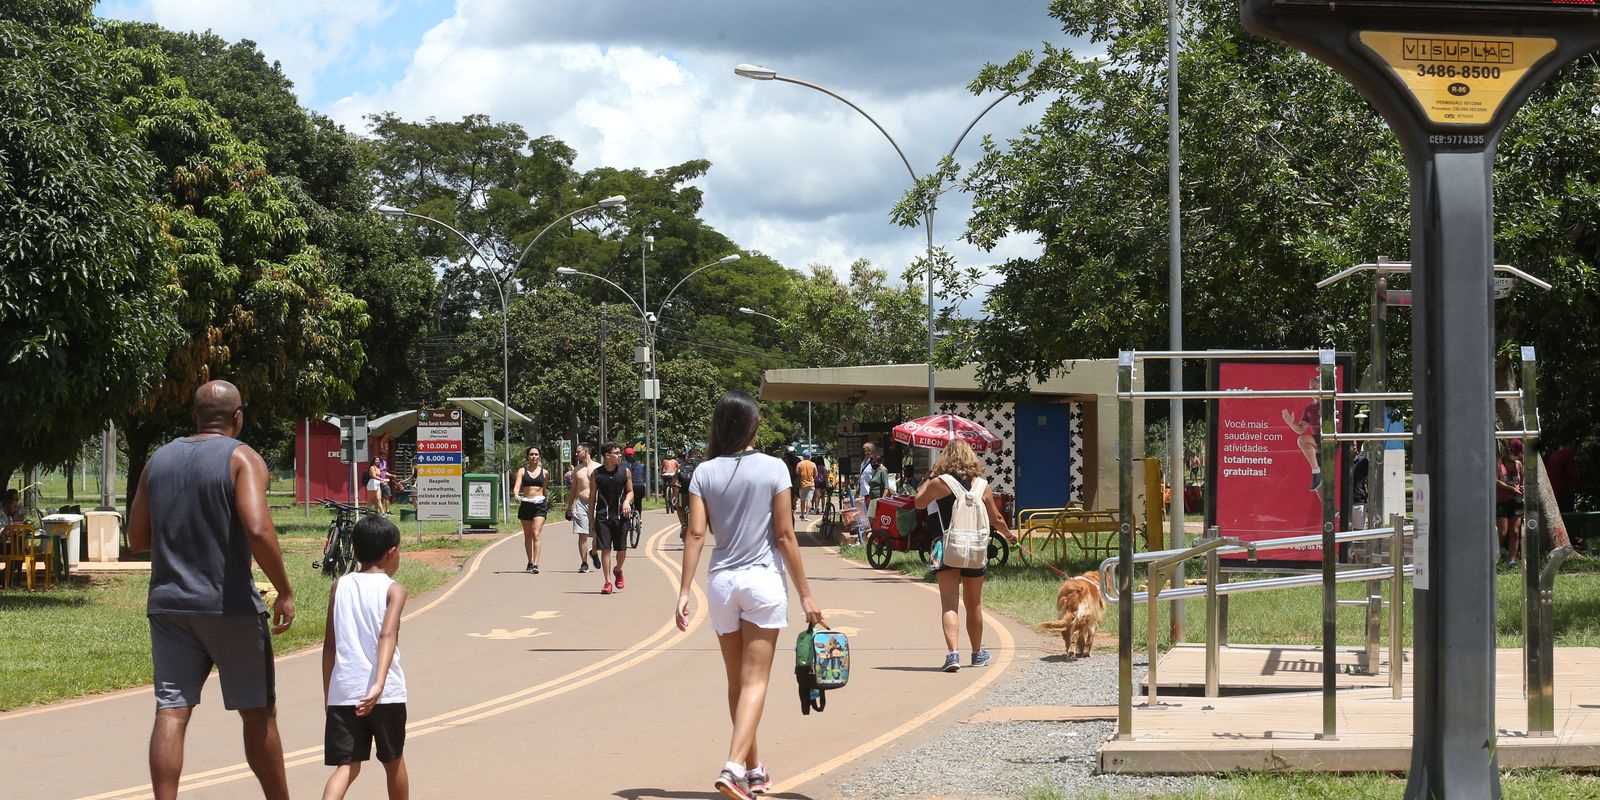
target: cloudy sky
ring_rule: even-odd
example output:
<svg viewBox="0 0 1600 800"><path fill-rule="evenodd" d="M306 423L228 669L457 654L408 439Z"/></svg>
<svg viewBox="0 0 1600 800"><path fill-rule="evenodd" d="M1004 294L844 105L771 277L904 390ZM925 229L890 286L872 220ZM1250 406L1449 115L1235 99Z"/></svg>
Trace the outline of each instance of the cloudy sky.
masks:
<svg viewBox="0 0 1600 800"><path fill-rule="evenodd" d="M1040 0L823 0L783 3L755 0L104 0L96 11L104 17L150 21L175 30L213 30L226 39L251 39L294 80L302 102L363 133L367 114L389 110L409 119L455 119L473 112L522 124L533 135L552 134L577 148L580 170L596 166L657 168L696 158L710 159L702 217L745 247L765 252L796 269L818 262L842 269L859 256L898 270L921 252L923 234L891 225L887 212L910 181L906 169L883 136L845 104L803 86L746 80L733 74L734 65L750 61L829 88L857 103L895 138L918 173L928 171L987 102L964 89L981 66L1063 38ZM982 265L1036 250L1031 239L1014 237L989 254L957 242L970 206L965 196L948 195L942 203L934 234L965 265ZM957 161L970 162L984 133L1003 139L1038 118L1040 105L1020 107L1008 99L986 116L957 152Z"/></svg>

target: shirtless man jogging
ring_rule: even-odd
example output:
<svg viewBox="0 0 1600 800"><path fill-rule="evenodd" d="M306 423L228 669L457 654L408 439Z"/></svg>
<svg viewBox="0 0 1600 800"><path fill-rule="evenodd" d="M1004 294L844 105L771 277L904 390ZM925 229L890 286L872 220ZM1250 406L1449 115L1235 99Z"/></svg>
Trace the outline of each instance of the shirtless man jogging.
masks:
<svg viewBox="0 0 1600 800"><path fill-rule="evenodd" d="M567 516L572 522L573 532L578 535L578 547L580 555L580 573L589 572L591 563L596 570L602 566L599 555L591 545L591 509L590 500L593 471L598 465L592 458L588 444L578 444L575 453L578 465L572 474L572 484L567 507Z"/></svg>

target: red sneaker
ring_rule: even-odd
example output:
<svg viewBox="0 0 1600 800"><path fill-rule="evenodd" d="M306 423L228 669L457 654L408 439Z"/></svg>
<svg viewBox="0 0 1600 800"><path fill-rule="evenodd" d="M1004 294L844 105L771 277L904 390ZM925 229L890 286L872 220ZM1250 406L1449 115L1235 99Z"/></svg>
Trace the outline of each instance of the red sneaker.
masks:
<svg viewBox="0 0 1600 800"><path fill-rule="evenodd" d="M615 578L615 588L618 590L625 588L623 573L621 568L613 569L613 573Z"/></svg>
<svg viewBox="0 0 1600 800"><path fill-rule="evenodd" d="M601 590L601 594L605 595L609 595L613 593L613 584L610 582L606 582Z"/></svg>

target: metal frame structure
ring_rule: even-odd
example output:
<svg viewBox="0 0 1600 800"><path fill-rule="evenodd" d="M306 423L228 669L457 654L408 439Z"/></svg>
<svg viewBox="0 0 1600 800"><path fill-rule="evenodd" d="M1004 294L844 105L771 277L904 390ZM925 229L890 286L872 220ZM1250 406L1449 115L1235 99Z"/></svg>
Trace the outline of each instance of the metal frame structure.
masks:
<svg viewBox="0 0 1600 800"><path fill-rule="evenodd" d="M1390 682L1394 698L1401 698L1403 666L1403 581L1416 570L1405 562L1404 538L1417 532L1400 515L1391 515L1388 527L1336 532L1333 491L1324 496L1321 534L1248 542L1221 537L1216 527L1195 546L1134 554L1133 527L1132 424L1134 403L1160 399L1315 398L1321 400L1323 433L1319 460L1324 467L1333 464L1337 443L1413 439L1410 432L1337 432L1334 428L1335 403L1415 400L1409 392L1337 392L1334 387L1334 350L1310 351L1121 351L1118 368L1119 440L1120 554L1101 562L1100 580L1108 600L1118 606L1119 638L1118 739L1132 739L1133 603L1148 602L1147 708L1158 708L1156 602L1204 596L1207 604L1206 647L1206 694L1213 697L1219 692L1220 645L1226 641L1226 598L1233 594L1315 585L1322 585L1322 740L1337 739L1336 609L1345 604L1366 609L1366 653L1369 669L1376 669L1382 610L1386 603L1390 611ZM1571 548L1557 550L1544 560L1542 522L1534 508L1527 509L1524 533L1524 653L1530 736L1551 736L1554 728L1552 591L1555 574ZM1295 390L1136 391L1132 388L1138 362L1149 359L1233 360L1302 358L1316 356L1320 369L1320 388ZM1323 555L1320 574L1295 575L1221 584L1220 555L1244 551L1254 561L1255 551L1320 543ZM1521 348L1521 390L1493 392L1493 398L1523 400L1522 430L1496 431L1496 439L1526 438L1525 461L1538 459L1537 377L1534 348ZM1383 565L1376 553L1368 554L1369 566L1338 568L1337 544L1382 539L1389 540L1389 565ZM1206 556L1208 580L1206 587L1166 588L1166 582L1188 559ZM1365 600L1338 601L1335 585L1366 580L1372 587L1384 579L1393 582L1388 601L1373 587ZM1147 562L1147 592L1133 592L1133 565Z"/></svg>

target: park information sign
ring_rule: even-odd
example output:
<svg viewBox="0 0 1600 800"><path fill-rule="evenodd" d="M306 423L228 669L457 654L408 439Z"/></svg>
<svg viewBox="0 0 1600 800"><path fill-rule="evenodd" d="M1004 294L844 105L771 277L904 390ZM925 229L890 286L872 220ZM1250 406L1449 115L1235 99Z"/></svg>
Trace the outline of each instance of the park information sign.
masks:
<svg viewBox="0 0 1600 800"><path fill-rule="evenodd" d="M1323 495L1327 492L1342 501L1343 448L1330 471L1319 469L1321 437L1321 400L1310 396L1302 398L1229 398L1212 404L1209 497L1206 504L1207 526L1219 527L1221 535L1248 541L1320 534L1323 526ZM1249 361L1213 361L1213 385L1215 390L1298 390L1319 387L1320 369L1315 361ZM1321 562L1321 544L1260 551L1259 561ZM1336 366L1336 386L1344 392L1347 373L1344 363ZM1244 560L1244 553L1223 555L1225 559ZM1336 428L1344 431L1344 420L1336 412Z"/></svg>
<svg viewBox="0 0 1600 800"><path fill-rule="evenodd" d="M1240 20L1250 32L1277 39L1326 63L1350 81L1378 109L1402 146L1410 179L1413 333L1414 454L1417 474L1426 475L1416 526L1426 540L1415 551L1422 580L1414 583L1414 734L1406 798L1434 800L1500 798L1495 710L1496 606L1493 473L1495 460L1494 380L1495 322L1492 303L1494 150L1506 124L1533 91L1562 67L1600 48L1600 6L1583 0L1243 0ZM1528 574L1539 573L1543 547L1526 554Z"/></svg>
<svg viewBox="0 0 1600 800"><path fill-rule="evenodd" d="M418 413L415 496L419 520L446 520L459 522L462 518L462 418L460 409L423 409Z"/></svg>

